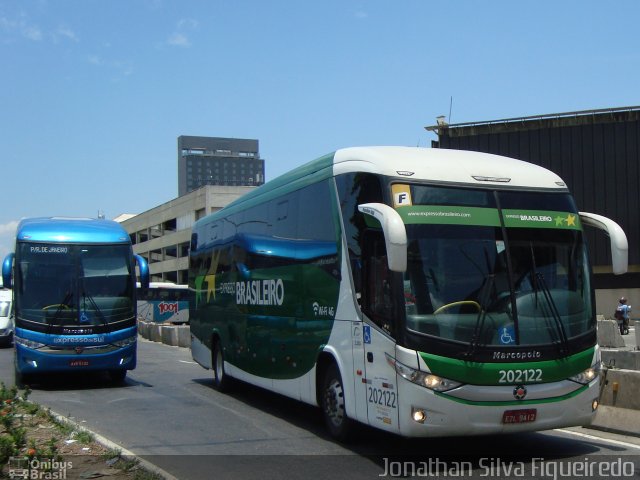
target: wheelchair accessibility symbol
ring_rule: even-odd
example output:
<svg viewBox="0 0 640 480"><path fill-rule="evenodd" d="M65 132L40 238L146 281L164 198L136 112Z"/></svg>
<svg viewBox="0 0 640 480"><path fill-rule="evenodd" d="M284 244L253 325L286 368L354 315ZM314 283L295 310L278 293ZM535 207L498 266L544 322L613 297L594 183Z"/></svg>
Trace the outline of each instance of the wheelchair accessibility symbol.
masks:
<svg viewBox="0 0 640 480"><path fill-rule="evenodd" d="M502 327L499 331L499 337L500 343L505 345L513 343L515 343L515 334L514 330L512 326L508 326L510 327Z"/></svg>
<svg viewBox="0 0 640 480"><path fill-rule="evenodd" d="M363 328L363 339L365 344L371 344L371 327L368 325L364 325Z"/></svg>

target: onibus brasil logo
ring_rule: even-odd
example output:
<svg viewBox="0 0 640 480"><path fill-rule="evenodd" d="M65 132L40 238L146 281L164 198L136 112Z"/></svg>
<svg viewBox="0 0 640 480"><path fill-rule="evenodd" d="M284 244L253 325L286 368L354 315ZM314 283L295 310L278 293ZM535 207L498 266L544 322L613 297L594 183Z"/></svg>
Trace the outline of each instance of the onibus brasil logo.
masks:
<svg viewBox="0 0 640 480"><path fill-rule="evenodd" d="M24 479L53 480L63 480L68 478L67 474L69 470L73 469L73 462L69 461L62 461L46 458L10 457L8 462L9 474L9 478L14 479Z"/></svg>

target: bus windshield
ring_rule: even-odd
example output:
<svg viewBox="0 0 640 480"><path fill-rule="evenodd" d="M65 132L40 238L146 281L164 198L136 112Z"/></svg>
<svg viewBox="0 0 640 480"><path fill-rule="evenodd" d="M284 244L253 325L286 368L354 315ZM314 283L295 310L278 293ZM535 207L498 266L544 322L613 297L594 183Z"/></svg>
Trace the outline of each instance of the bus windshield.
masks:
<svg viewBox="0 0 640 480"><path fill-rule="evenodd" d="M134 316L133 294L134 282L131 272L130 245L74 245L21 243L17 245L19 262L16 266L16 287L18 291L16 309L21 319L50 325L81 326L104 325L129 319Z"/></svg>
<svg viewBox="0 0 640 480"><path fill-rule="evenodd" d="M579 224L579 218L570 196L564 194L476 191L412 185L413 199L428 207L409 207L404 217L407 224L408 250L407 270L404 276L404 295L407 328L415 332L463 343L492 346L531 345L566 342L595 328L591 307L587 254Z"/></svg>

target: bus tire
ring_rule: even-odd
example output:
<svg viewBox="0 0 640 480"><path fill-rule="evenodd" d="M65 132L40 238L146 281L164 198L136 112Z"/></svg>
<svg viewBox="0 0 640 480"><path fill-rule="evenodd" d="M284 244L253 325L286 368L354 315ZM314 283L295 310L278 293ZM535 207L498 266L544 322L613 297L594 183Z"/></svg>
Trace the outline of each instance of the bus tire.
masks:
<svg viewBox="0 0 640 480"><path fill-rule="evenodd" d="M343 442L348 440L353 431L353 422L347 415L343 383L341 377L337 364L333 363L326 369L322 391L321 403L325 424L331 436L338 440Z"/></svg>
<svg viewBox="0 0 640 480"><path fill-rule="evenodd" d="M14 368L14 383L17 388L23 388L28 385L31 381L31 379L29 375L21 373L17 368Z"/></svg>
<svg viewBox="0 0 640 480"><path fill-rule="evenodd" d="M213 386L215 390L224 393L230 391L232 379L226 374L224 367L224 357L222 348L218 340L214 338L212 353Z"/></svg>

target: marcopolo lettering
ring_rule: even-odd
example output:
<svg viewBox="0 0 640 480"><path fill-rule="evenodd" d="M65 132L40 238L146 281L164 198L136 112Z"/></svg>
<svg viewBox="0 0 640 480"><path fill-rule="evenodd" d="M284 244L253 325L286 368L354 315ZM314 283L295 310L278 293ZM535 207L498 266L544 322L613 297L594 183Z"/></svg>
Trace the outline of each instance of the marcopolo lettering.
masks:
<svg viewBox="0 0 640 480"><path fill-rule="evenodd" d="M282 279L271 279L267 280L259 280L243 282L236 282L236 303L239 305L254 305L277 306L282 306L284 299L284 285Z"/></svg>
<svg viewBox="0 0 640 480"><path fill-rule="evenodd" d="M498 351L494 351L492 359L495 360L523 360L540 359L542 356L542 352L535 350L529 351L503 352Z"/></svg>

